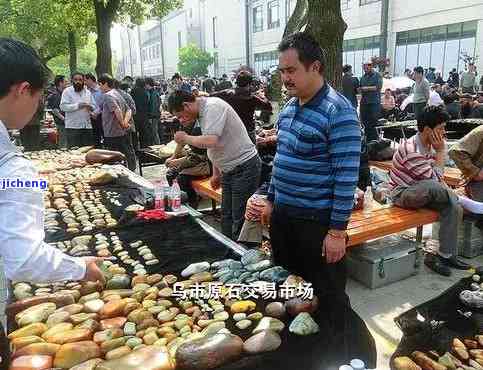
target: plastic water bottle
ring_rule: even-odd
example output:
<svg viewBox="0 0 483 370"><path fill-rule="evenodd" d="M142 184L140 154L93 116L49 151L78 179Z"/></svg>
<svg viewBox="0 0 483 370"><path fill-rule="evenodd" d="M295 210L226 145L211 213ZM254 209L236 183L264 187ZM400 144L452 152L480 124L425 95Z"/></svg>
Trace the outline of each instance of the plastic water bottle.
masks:
<svg viewBox="0 0 483 370"><path fill-rule="evenodd" d="M156 209L163 210L165 209L164 198L164 189L163 184L161 180L156 180L154 183L154 208Z"/></svg>
<svg viewBox="0 0 483 370"><path fill-rule="evenodd" d="M178 183L176 179L173 182L171 189L170 196L170 202L172 211L175 212L179 211L181 208L181 190Z"/></svg>
<svg viewBox="0 0 483 370"><path fill-rule="evenodd" d="M366 368L365 364L362 360L358 359L354 359L350 362L350 366L354 369L352 370L366 370Z"/></svg>
<svg viewBox="0 0 483 370"><path fill-rule="evenodd" d="M374 201L373 197L372 188L370 185L369 188L368 186L364 195L364 202L363 213L366 214L371 213L373 205L373 201Z"/></svg>
<svg viewBox="0 0 483 370"><path fill-rule="evenodd" d="M343 365L339 367L339 370L353 370L353 368L351 366L347 365Z"/></svg>

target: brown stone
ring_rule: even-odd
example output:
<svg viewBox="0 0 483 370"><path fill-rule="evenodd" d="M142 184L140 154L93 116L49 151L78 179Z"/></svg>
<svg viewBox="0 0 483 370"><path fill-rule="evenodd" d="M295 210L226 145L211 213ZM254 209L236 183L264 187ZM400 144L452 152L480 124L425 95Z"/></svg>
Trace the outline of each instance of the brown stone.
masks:
<svg viewBox="0 0 483 370"><path fill-rule="evenodd" d="M95 370L97 365L101 363L103 360L99 358L95 358L84 362L71 368L70 370Z"/></svg>
<svg viewBox="0 0 483 370"><path fill-rule="evenodd" d="M272 302L266 306L265 311L266 315L272 317L280 319L284 318L286 315L286 309L283 303L279 302Z"/></svg>
<svg viewBox="0 0 483 370"><path fill-rule="evenodd" d="M142 284L147 283L147 276L145 275L138 275L134 277L133 277L131 282L131 286L133 287L138 284Z"/></svg>
<svg viewBox="0 0 483 370"><path fill-rule="evenodd" d="M286 309L290 316L297 316L300 312L314 313L318 309L319 303L317 296L314 296L312 300L303 300L299 298L295 298L288 300L285 304Z"/></svg>
<svg viewBox="0 0 483 370"><path fill-rule="evenodd" d="M147 277L147 281L146 281L149 285L153 285L161 281L163 277L161 274L154 274Z"/></svg>
<svg viewBox="0 0 483 370"><path fill-rule="evenodd" d="M144 330L150 327L157 327L159 326L159 322L153 318L146 318L148 319L144 319L137 327L138 330Z"/></svg>
<svg viewBox="0 0 483 370"><path fill-rule="evenodd" d="M61 307L75 303L74 297L69 294L64 294L56 293L45 296L39 297L32 297L21 300L8 305L5 310L8 317L12 317L18 313L30 307L32 307L42 303L50 302L55 303L56 307Z"/></svg>
<svg viewBox="0 0 483 370"><path fill-rule="evenodd" d="M91 359L97 358L101 356L100 350L97 344L91 341L80 341L82 342L71 343L65 344L61 346L55 357L54 363L54 367L66 368L68 369L80 364Z"/></svg>
<svg viewBox="0 0 483 370"><path fill-rule="evenodd" d="M66 331L53 334L48 341L52 343L62 344L69 343L84 341L91 339L93 334L91 330L87 329L81 329L73 329Z"/></svg>
<svg viewBox="0 0 483 370"><path fill-rule="evenodd" d="M31 355L27 356L21 356L16 358L12 361L10 365L9 370L42 370L51 369L53 364L53 360L52 356L38 355Z"/></svg>
<svg viewBox="0 0 483 370"><path fill-rule="evenodd" d="M204 370L213 369L235 360L239 358L243 349L243 341L237 336L229 334L215 334L215 335L194 340L181 344L176 351L176 359L177 369L182 370Z"/></svg>
<svg viewBox="0 0 483 370"><path fill-rule="evenodd" d="M16 357L30 355L41 355L54 356L57 351L59 350L60 346L59 344L49 343L34 343L26 346L14 352L13 357Z"/></svg>
<svg viewBox="0 0 483 370"><path fill-rule="evenodd" d="M99 315L102 319L111 318L122 315L123 313L124 307L126 306L126 302L123 300L113 300L115 301L110 301L105 304L99 311Z"/></svg>
<svg viewBox="0 0 483 370"><path fill-rule="evenodd" d="M118 327L114 327L116 328L113 328L94 333L94 336L93 341L97 343L99 343L111 340L117 338L121 337L125 334L124 333L122 329Z"/></svg>
<svg viewBox="0 0 483 370"><path fill-rule="evenodd" d="M213 275L209 272L202 272L195 274L190 277L190 280L196 283L209 282L211 282L213 279Z"/></svg>
<svg viewBox="0 0 483 370"><path fill-rule="evenodd" d="M147 346L127 354L120 358L106 361L103 362L97 366L96 370L174 370L175 367L173 362L164 347L152 346Z"/></svg>
<svg viewBox="0 0 483 370"><path fill-rule="evenodd" d="M105 355L106 360L112 360L123 357L131 352L131 348L127 346L124 346L117 348L110 351Z"/></svg>
<svg viewBox="0 0 483 370"><path fill-rule="evenodd" d="M126 337L121 337L113 339L101 343L100 348L101 348L101 352L106 353L124 345L126 342Z"/></svg>
<svg viewBox="0 0 483 370"><path fill-rule="evenodd" d="M102 284L99 282L85 282L83 283L82 283L80 288L79 291L82 296L83 296L96 292L101 292L103 288Z"/></svg>
<svg viewBox="0 0 483 370"><path fill-rule="evenodd" d="M101 326L101 330L104 330L113 328L118 327L118 328L122 328L127 320L127 318L123 317L116 317L114 318L106 319L100 321Z"/></svg>
<svg viewBox="0 0 483 370"><path fill-rule="evenodd" d="M275 332L270 330L266 330L258 333L254 335L245 341L243 348L246 353L255 354L273 351L279 348L282 342L279 334Z"/></svg>

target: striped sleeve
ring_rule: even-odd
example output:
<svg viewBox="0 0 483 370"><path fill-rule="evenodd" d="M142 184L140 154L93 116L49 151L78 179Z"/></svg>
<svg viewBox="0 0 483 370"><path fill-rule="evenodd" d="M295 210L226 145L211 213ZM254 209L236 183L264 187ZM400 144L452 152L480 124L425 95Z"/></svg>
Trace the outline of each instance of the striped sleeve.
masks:
<svg viewBox="0 0 483 370"><path fill-rule="evenodd" d="M353 207L354 195L359 176L359 171L361 148L361 131L356 111L350 108L345 108L332 115L329 130L329 154L331 170L334 176L333 206L329 226L330 228L335 229L346 230Z"/></svg>

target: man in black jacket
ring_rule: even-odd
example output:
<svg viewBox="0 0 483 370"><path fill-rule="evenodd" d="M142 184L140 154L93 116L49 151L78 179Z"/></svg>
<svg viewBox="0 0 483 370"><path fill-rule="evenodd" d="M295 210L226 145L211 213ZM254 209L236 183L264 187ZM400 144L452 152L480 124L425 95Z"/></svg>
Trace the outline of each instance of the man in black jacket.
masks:
<svg viewBox="0 0 483 370"><path fill-rule="evenodd" d="M253 76L247 71L241 71L238 75L236 81L237 88L233 89L228 89L213 94L210 96L218 97L224 100L232 106L243 122L247 130L249 136L253 143L256 144L256 137L254 117L254 113L256 109L272 112L272 105L262 94L254 94L250 91L250 87L253 81Z"/></svg>

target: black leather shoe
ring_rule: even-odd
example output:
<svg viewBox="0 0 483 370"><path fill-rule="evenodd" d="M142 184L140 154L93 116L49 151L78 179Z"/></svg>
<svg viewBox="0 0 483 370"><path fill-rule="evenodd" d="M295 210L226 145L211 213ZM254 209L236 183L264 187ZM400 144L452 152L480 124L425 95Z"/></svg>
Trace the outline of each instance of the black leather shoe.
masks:
<svg viewBox="0 0 483 370"><path fill-rule="evenodd" d="M443 259L438 256L436 256L431 254L427 254L424 262L426 266L435 272L441 275L450 277L452 273L450 269L442 260Z"/></svg>
<svg viewBox="0 0 483 370"><path fill-rule="evenodd" d="M472 267L468 264L460 260L455 256L450 256L452 257L446 258L440 257L440 260L447 266L455 269L462 270L467 270L471 268Z"/></svg>

